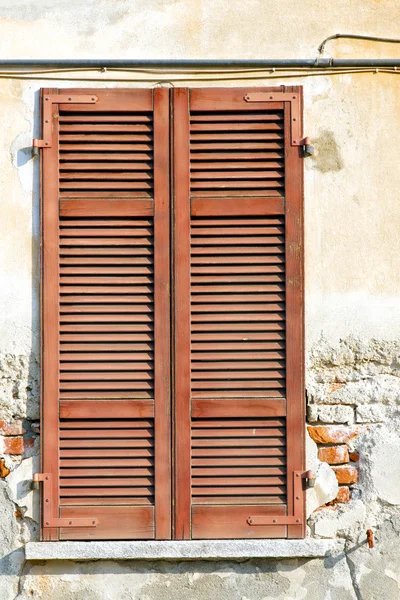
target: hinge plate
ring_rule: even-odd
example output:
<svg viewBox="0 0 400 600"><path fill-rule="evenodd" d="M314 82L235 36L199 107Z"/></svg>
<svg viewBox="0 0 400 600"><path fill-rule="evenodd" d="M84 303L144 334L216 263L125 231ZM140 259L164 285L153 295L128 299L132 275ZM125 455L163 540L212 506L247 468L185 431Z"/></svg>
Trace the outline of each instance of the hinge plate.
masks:
<svg viewBox="0 0 400 600"><path fill-rule="evenodd" d="M302 483L303 479L310 478L310 472L294 471L293 476L293 515L285 516L258 516L256 515L248 517L247 522L250 526L270 525L301 525L304 521L302 494Z"/></svg>
<svg viewBox="0 0 400 600"><path fill-rule="evenodd" d="M33 139L34 154L36 148L50 148L52 140L52 120L53 122L52 108L53 104L93 104L98 101L98 97L95 95L88 95L81 94L77 95L65 94L52 94L43 96L43 116L42 139Z"/></svg>
<svg viewBox="0 0 400 600"><path fill-rule="evenodd" d="M43 485L43 528L72 527L93 527L98 525L98 519L94 518L89 519L85 518L61 518L54 516L54 512L52 492L52 477L51 473L37 473L33 475L33 481L34 485L38 485L41 481Z"/></svg>
<svg viewBox="0 0 400 600"><path fill-rule="evenodd" d="M300 102L299 94L295 92L293 93L277 91L275 92L254 92L248 93L244 96L244 100L248 102L268 102L272 101L279 102L290 102L291 112L291 146L303 146L305 142L302 136L301 125Z"/></svg>

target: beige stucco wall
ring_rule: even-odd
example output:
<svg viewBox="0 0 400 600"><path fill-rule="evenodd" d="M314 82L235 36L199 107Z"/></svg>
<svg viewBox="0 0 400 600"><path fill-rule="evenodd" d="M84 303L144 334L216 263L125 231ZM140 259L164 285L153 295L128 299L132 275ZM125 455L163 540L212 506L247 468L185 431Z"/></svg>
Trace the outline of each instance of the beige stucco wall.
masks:
<svg viewBox="0 0 400 600"><path fill-rule="evenodd" d="M323 332L330 341L347 334L393 338L400 333L400 311L396 301L400 290L400 203L397 196L400 185L398 129L400 122L399 75L379 73L247 80L203 80L177 81L177 75L166 76L175 85L220 85L299 84L304 86L305 106L305 132L315 142L317 157L305 161L306 273L307 340L311 344ZM323 37L338 31L357 32L396 37L400 6L397 1L326 1L251 0L244 2L220 0L142 1L28 1L11 2L0 1L0 55L5 58L112 58L196 58L313 58ZM27 351L37 333L37 289L32 293L32 278L37 281L38 224L36 171L28 152L34 128L38 128L36 91L47 82L0 79L0 125L1 131L0 178L2 193L1 248L2 278L0 301L0 350ZM400 56L399 46L342 40L329 43L326 53L344 57ZM154 74L144 83L120 84L99 82L94 85L155 85L163 76ZM115 77L113 73L95 73L96 78ZM69 86L69 82L53 81L48 85Z"/></svg>
<svg viewBox="0 0 400 600"><path fill-rule="evenodd" d="M9 79L0 73L0 187L1 193L0 252L0 417L24 420L29 442L24 457L10 459L11 476L0 482L0 597L9 600L68 598L86 599L193 600L255 600L284 599L374 600L400 598L398 542L400 527L400 492L398 479L392 476L400 450L398 437L400 393L400 251L400 143L400 81L398 73L342 74L284 78L278 73L249 73L227 79L225 74L183 76L179 73L135 73L119 75L111 72L80 73L78 82L64 81L65 73L50 81ZM348 552L324 561L260 561L237 564L178 563L46 563L24 567L22 548L26 541L38 537L37 501L29 490L30 473L37 468L38 443L36 421L38 417L37 357L38 347L39 207L38 161L31 158L32 137L39 135L38 96L39 87L155 86L163 79L163 85L219 86L304 85L305 135L310 136L317 154L305 160L306 334L309 363L308 373L309 419L315 423L365 424L361 443L360 480L348 505L313 513L309 533L319 538L341 537ZM400 3L396 0L164 0L0 0L0 58L315 58L318 44L329 34L344 32L399 37ZM400 45L341 40L328 43L325 55L345 58L400 57ZM364 543L366 527L377 529L378 553L370 554ZM132 82L105 82L106 78L128 77ZM313 464L316 447L310 451Z"/></svg>

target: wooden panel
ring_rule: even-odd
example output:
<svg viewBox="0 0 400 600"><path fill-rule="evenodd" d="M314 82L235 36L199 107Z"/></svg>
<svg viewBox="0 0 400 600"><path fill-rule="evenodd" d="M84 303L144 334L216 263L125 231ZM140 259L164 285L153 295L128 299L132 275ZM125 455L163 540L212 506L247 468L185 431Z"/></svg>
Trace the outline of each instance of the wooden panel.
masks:
<svg viewBox="0 0 400 600"><path fill-rule="evenodd" d="M106 217L129 216L153 216L154 208L152 200L132 200L128 199L110 200L102 198L86 200L73 200L62 198L60 200L60 216L65 217L76 217L89 215ZM86 163L81 163L82 169Z"/></svg>
<svg viewBox="0 0 400 600"><path fill-rule="evenodd" d="M59 108L59 137L60 159L59 185L61 197L86 198L96 205L99 198L124 196L137 197L153 197L153 111L151 90L110 90L104 91L98 90L93 93L99 98L95 104L85 105L61 104ZM82 206L73 209L73 200L69 200L67 214L84 215ZM92 214L109 215L107 208L100 204ZM113 214L124 214L121 200L117 200L118 206ZM151 214L149 205L145 211L137 214ZM65 216L66 209L64 205L63 210Z"/></svg>
<svg viewBox="0 0 400 600"><path fill-rule="evenodd" d="M230 416L235 417L255 417L268 416L280 417L286 415L286 401L282 399L276 399L270 400L251 398L235 399L192 399L192 417L198 418L202 417L206 418Z"/></svg>
<svg viewBox="0 0 400 600"><path fill-rule="evenodd" d="M75 255L79 258L82 247L89 250L101 248L105 252L110 245L122 249L142 249L153 246L153 218L122 216L118 218L91 216L85 216L74 217L60 216L60 306L62 313L60 328L61 371L60 388L61 398L85 398L94 390L98 390L98 397L102 397L107 390L115 390L115 395L132 393L139 397L152 397L154 390L154 377L153 364L149 363L146 370L136 370L132 362L129 371L90 372L92 352L87 353L87 369L65 371L63 358L64 344L73 341L78 343L91 341L100 343L114 342L143 341L154 342L154 317L145 308L143 313L122 312L126 306L120 302L124 294L130 294L133 290L140 291L141 284L148 284L143 290L142 305L146 306L149 300L154 301L147 291L152 291L154 283L154 264L150 259L147 265L127 267L119 262L115 263L109 262L107 268L97 262L90 263L90 254L85 255L87 262L85 267L74 260ZM107 294L115 305L121 309L113 315L107 305L99 305L95 317L85 310L79 318L75 317L80 304L75 297L76 292L87 295L93 302L93 295L98 293ZM64 254L65 250L75 250L74 254ZM64 261L68 257L68 267L64 266ZM114 255L107 257L113 259Z"/></svg>
<svg viewBox="0 0 400 600"><path fill-rule="evenodd" d="M85 88L84 93L96 95L99 100L95 103L90 105L89 115L86 114L88 111L86 104L60 104L62 110L60 117L65 116L61 123L74 122L66 117L72 117L71 113L85 113L85 122L93 122L93 118L90 113L96 113L94 122L108 122L115 123L115 112L122 114L124 123L147 123L151 122L149 117L148 112L152 111L152 89L115 89L109 88L105 89ZM67 90L62 90L64 94L82 94L82 88L70 88ZM127 113L137 110L139 118L135 117L127 119ZM108 117L104 120L104 115L98 114L105 112L113 112L111 121Z"/></svg>
<svg viewBox="0 0 400 600"><path fill-rule="evenodd" d="M230 198L228 197L223 199L223 207L221 207L221 199L211 198L191 198L191 214L196 217L207 216L221 216L221 208L224 216L263 215L277 215L284 214L284 198L277 197L259 198Z"/></svg>
<svg viewBox="0 0 400 600"><path fill-rule="evenodd" d="M261 214L253 218L233 217L227 220L223 206L220 201L220 219L191 216L191 248L200 248L217 244L241 249L241 261L238 265L231 261L226 262L227 254L214 255L211 265L208 256L202 263L202 255L197 253L195 262L191 262L191 314L192 318L191 333L192 342L199 342L196 348L192 347L192 394L199 397L204 390L204 397L218 396L220 390L235 390L237 396L251 395L254 390L281 390L283 396L285 385L285 369L276 370L265 360L266 370L258 371L256 363L245 369L242 365L242 358L234 362L234 368L224 370L215 363L215 372L208 372L198 368L197 352L202 352L202 342L209 342L208 350L215 354L219 351L221 342L230 342L232 352L237 342L254 342L264 340L285 340L284 323L266 323L265 313L285 310L284 294L266 294L259 291L260 286L269 284L267 277L272 273L284 274L285 269L281 253L276 257L268 253L267 258L276 264L253 263L252 255L247 255L247 248L258 246L261 254L263 248L284 242L284 229L281 217L274 218L270 216L263 221ZM235 282L248 284L246 293L233 293L229 287L225 292L223 284ZM216 328L214 319L210 319L210 313L220 315L223 325ZM215 286L226 293L216 293ZM207 293L203 293L203 285L207 285ZM231 322L229 312L235 313ZM280 290L284 292L283 281Z"/></svg>
<svg viewBox="0 0 400 600"><path fill-rule="evenodd" d="M49 358L43 380L51 389L51 402L44 401L44 411L52 410L52 421L46 418L44 428L46 471L54 474L54 513L78 518L92 516L100 521L98 528L64 528L44 533L49 539L150 539L170 537L170 507L169 326L169 91L164 89L150 90L105 90L93 92L99 99L98 104L54 106L57 117L52 150L43 152L46 185L45 194L51 216L51 283L45 291L51 321L45 322L46 346Z"/></svg>
<svg viewBox="0 0 400 600"><path fill-rule="evenodd" d="M244 196L282 196L284 183L283 155L284 137L283 112L278 107L283 108L283 104L267 103L262 106L244 101L245 90L193 90L191 94L190 109L190 169L191 192L193 196L213 197L214 206L198 203L196 207L199 212L191 214L208 214L202 210L212 210L212 214L220 214L215 204L228 201L228 207L220 209L226 214L264 214L257 210L255 203L246 206L244 211L240 213L239 206ZM282 214L282 202L270 205L274 209L267 214ZM230 194L237 197L236 203L228 198ZM275 150L273 158L269 155L271 150ZM263 161L257 159L261 153ZM248 160L246 154L252 154ZM235 168L236 162L241 167ZM231 161L226 161L227 156Z"/></svg>
<svg viewBox="0 0 400 600"><path fill-rule="evenodd" d="M60 421L60 456L61 460L60 477L60 499L63 506L71 500L75 505L89 505L98 498L113 498L113 505L118 506L122 500L125 505L129 500L132 505L146 501L150 504L154 504L154 464L147 466L147 478L142 477L135 471L132 479L132 468L122 469L119 462L121 458L154 456L154 420L147 421L127 419L115 421L111 417L112 403L108 403L107 417L103 419L96 409L96 402L91 413L96 415L95 419L87 416L78 418L74 415ZM82 474L81 465L82 459L95 459L99 455L113 473L113 479L104 475L104 467L94 461ZM119 472L115 471L118 466Z"/></svg>
<svg viewBox="0 0 400 600"><path fill-rule="evenodd" d="M256 514L291 514L293 498L289 482L293 474L293 458L287 457L287 451L294 455L296 436L291 438L293 426L286 423L286 383L291 377L287 360L288 301L294 302L285 284L296 285L296 273L292 282L286 269L288 245L288 215L291 209L286 191L288 186L297 186L298 163L292 170L289 111L290 104L272 102L248 103L244 100L247 89L203 89L189 91L189 111L185 101L176 121L181 146L185 147L185 135L190 137L190 173L185 160L179 160L179 181L175 172L175 184L186 192L190 183L190 339L191 433L192 437L191 468L192 537L287 537L289 529L285 526L258 527L254 530L242 518L249 503L257 507ZM176 259L181 268L175 274L185 279L184 285L179 285L180 293L187 294L187 250L186 244L187 218L185 213L185 227L181 227ZM177 453L177 467L187 476L188 451L185 445L184 452ZM303 417L292 405L298 401L298 392L291 396L292 410L296 415L296 429L303 426ZM188 342L185 338L177 359L185 365ZM177 398L177 421L186 407L182 399ZM186 198L174 207L182 220L182 210L186 211ZM182 340L186 333L177 315L176 321ZM259 469L280 469L279 473L267 474ZM186 436L186 425L180 424L179 432ZM175 90L175 96L185 95L183 90ZM292 327L299 327L297 314ZM296 245L290 251L296 254ZM186 397L186 388L180 388Z"/></svg>
<svg viewBox="0 0 400 600"><path fill-rule="evenodd" d="M227 505L217 506L210 506L196 505L192 507L192 539L218 539L241 538L247 539L260 538L282 538L286 537L287 527L283 525L277 526L251 526L247 523L246 519L253 514L269 516L272 515L285 515L285 505L264 506L254 505L250 504L246 506L232 506Z"/></svg>
<svg viewBox="0 0 400 600"><path fill-rule="evenodd" d="M276 427L276 419L251 419L252 427L247 426L248 418L238 418L234 420L234 428L231 419L227 419L227 411L221 419L210 419L207 428L207 422L202 418L198 427L197 419L192 418L192 458L221 457L230 458L225 465L225 473L223 477L218 471L213 474L211 465L209 469L211 472L209 477L199 477L196 470L192 467L192 504L205 504L214 503L217 496L222 504L233 504L245 495L248 504L254 502L253 497L265 504L276 503L275 496L281 497L280 503L286 502L286 477L266 477L262 478L253 473L252 458L268 456L285 456L286 436L284 419L280 421L280 427ZM237 459L244 456L248 456L248 465L246 477L242 478L237 476Z"/></svg>
<svg viewBox="0 0 400 600"><path fill-rule="evenodd" d="M154 524L154 508L150 506L91 506L62 506L60 512L62 518L72 518L76 517L85 518L98 518L99 524L95 527L86 528L84 527L76 527L60 528L60 540L101 540L154 539L155 535ZM108 501L112 501L111 497Z"/></svg>

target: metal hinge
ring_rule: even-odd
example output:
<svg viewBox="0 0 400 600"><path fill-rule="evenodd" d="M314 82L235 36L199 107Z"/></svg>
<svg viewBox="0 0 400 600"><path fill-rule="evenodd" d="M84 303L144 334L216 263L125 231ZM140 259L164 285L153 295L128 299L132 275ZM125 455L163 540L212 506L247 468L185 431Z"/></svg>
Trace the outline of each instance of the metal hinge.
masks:
<svg viewBox="0 0 400 600"><path fill-rule="evenodd" d="M52 139L52 119L53 121L52 108L53 104L80 104L84 103L93 104L98 101L98 97L95 95L77 95L55 94L43 96L43 127L42 129L43 139L33 139L33 157L39 154L39 148L50 148Z"/></svg>
<svg viewBox="0 0 400 600"><path fill-rule="evenodd" d="M248 93L244 96L244 100L248 102L268 102L272 101L281 102L290 102L291 118L291 146L302 146L303 150L304 156L309 156L314 153L314 149L311 145L308 137L304 138L302 137L301 124L300 101L299 93L293 93L278 91L274 92L254 92Z"/></svg>
<svg viewBox="0 0 400 600"><path fill-rule="evenodd" d="M33 475L33 487L37 489L41 481L43 485L43 528L60 527L93 527L98 525L99 521L95 518L86 519L84 518L61 518L54 516L54 511L52 499L52 475L49 473L37 473Z"/></svg>
<svg viewBox="0 0 400 600"><path fill-rule="evenodd" d="M311 488L313 486L314 478L313 473L310 471L305 472L299 471L294 471L293 476L293 508L294 506L293 515L285 516L268 516L264 515L260 516L248 516L247 523L252 526L269 525L299 525L304 523L304 517L302 496L302 480L307 479Z"/></svg>

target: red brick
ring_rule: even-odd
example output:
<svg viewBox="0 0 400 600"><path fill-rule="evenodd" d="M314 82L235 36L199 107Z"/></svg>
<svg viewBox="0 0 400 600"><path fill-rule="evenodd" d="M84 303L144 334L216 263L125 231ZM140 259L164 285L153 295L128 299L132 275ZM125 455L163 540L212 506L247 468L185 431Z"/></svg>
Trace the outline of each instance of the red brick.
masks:
<svg viewBox="0 0 400 600"><path fill-rule="evenodd" d="M346 486L342 486L340 487L339 488L338 493L336 497L335 502L342 503L346 503L350 501L351 494L350 489Z"/></svg>
<svg viewBox="0 0 400 600"><path fill-rule="evenodd" d="M349 502L351 495L351 493L349 487L345 486L340 486L336 498L332 501L326 504L326 507L330 507L335 506L340 503L345 503Z"/></svg>
<svg viewBox="0 0 400 600"><path fill-rule="evenodd" d="M325 444L340 444L348 442L351 439L357 436L360 430L358 426L351 427L342 425L329 425L325 426L308 426L308 432L310 436L316 443Z"/></svg>
<svg viewBox="0 0 400 600"><path fill-rule="evenodd" d="M3 459L4 458L0 459L0 478L4 478L8 476L10 472L10 469L7 468L5 464L5 460Z"/></svg>
<svg viewBox="0 0 400 600"><path fill-rule="evenodd" d="M9 422L2 420L0 420L0 433L1 433L6 436L13 436L22 435L26 432L25 431L22 426L22 422L20 421Z"/></svg>
<svg viewBox="0 0 400 600"><path fill-rule="evenodd" d="M4 453L11 455L22 455L24 451L24 442L22 437L5 437L4 440Z"/></svg>
<svg viewBox="0 0 400 600"><path fill-rule="evenodd" d="M352 484L358 482L358 470L355 466L348 465L343 466L333 467L339 484Z"/></svg>
<svg viewBox="0 0 400 600"><path fill-rule="evenodd" d="M349 454L349 456L350 460L354 462L358 462L360 458L360 456L358 452L354 451Z"/></svg>
<svg viewBox="0 0 400 600"><path fill-rule="evenodd" d="M349 456L348 447L345 445L335 446L325 447L319 448L318 453L318 458L323 462L334 465L337 464L341 464L349 462Z"/></svg>

